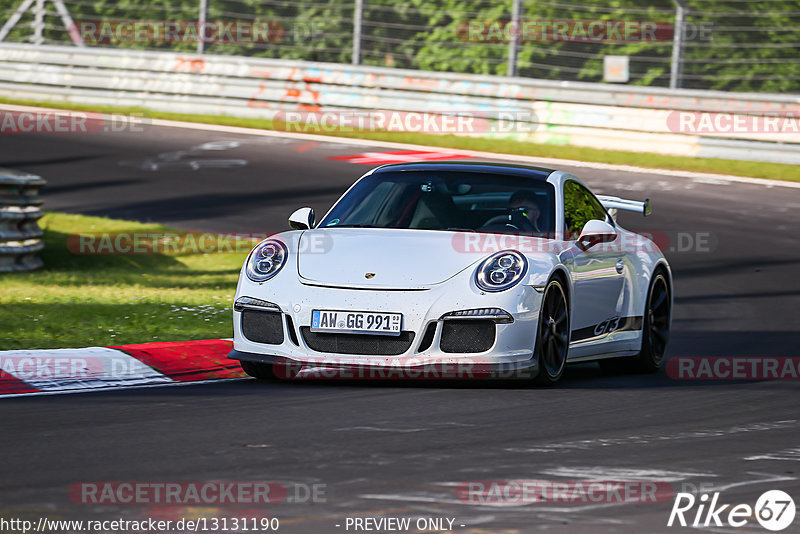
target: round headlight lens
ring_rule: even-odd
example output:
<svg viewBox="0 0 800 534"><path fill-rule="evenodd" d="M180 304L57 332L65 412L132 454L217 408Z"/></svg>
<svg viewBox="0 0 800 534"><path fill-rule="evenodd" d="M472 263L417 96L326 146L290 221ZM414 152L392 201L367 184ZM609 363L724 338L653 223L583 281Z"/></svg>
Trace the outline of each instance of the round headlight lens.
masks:
<svg viewBox="0 0 800 534"><path fill-rule="evenodd" d="M505 255L498 258L497 263L498 267L505 269L509 269L513 267L514 263L514 259L509 255Z"/></svg>
<svg viewBox="0 0 800 534"><path fill-rule="evenodd" d="M273 243L269 243L259 249L259 256L266 258L271 258L278 254L279 250Z"/></svg>
<svg viewBox="0 0 800 534"><path fill-rule="evenodd" d="M524 255L514 250L507 250L494 254L482 262L476 272L476 283L479 288L485 291L495 292L505 290L517 284L523 277L527 270L527 261Z"/></svg>
<svg viewBox="0 0 800 534"><path fill-rule="evenodd" d="M505 271L498 269L490 271L489 279L493 284L497 285L501 284L505 281L506 277Z"/></svg>
<svg viewBox="0 0 800 534"><path fill-rule="evenodd" d="M256 271L263 273L268 273L272 271L274 264L271 259L260 259L255 262Z"/></svg>
<svg viewBox="0 0 800 534"><path fill-rule="evenodd" d="M283 266L286 261L288 254L286 247L282 242L275 240L268 240L259 244L253 251L248 258L246 266L246 273L249 279L255 282L263 282L275 276Z"/></svg>

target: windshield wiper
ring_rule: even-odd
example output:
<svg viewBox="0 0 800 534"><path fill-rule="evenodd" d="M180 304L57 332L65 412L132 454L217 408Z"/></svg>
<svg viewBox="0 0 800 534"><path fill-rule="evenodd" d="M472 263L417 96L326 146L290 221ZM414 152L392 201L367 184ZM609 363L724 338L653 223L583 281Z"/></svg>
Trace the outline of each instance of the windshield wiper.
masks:
<svg viewBox="0 0 800 534"><path fill-rule="evenodd" d="M325 226L325 228L376 228L378 227L374 225L364 224L343 224L341 225Z"/></svg>

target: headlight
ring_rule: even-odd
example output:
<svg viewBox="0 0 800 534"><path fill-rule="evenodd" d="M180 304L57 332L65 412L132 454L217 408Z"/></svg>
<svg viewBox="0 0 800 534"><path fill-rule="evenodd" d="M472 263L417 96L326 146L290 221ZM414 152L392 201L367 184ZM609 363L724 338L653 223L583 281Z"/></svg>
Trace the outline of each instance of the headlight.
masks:
<svg viewBox="0 0 800 534"><path fill-rule="evenodd" d="M275 240L267 240L258 245L251 253L247 260L246 271L248 278L255 282L263 282L275 276L283 266L286 261L288 254L286 247L282 242Z"/></svg>
<svg viewBox="0 0 800 534"><path fill-rule="evenodd" d="M517 284L525 274L527 270L527 259L517 251L507 250L494 254L482 262L476 273L476 283L479 288L485 291L495 292L505 290Z"/></svg>

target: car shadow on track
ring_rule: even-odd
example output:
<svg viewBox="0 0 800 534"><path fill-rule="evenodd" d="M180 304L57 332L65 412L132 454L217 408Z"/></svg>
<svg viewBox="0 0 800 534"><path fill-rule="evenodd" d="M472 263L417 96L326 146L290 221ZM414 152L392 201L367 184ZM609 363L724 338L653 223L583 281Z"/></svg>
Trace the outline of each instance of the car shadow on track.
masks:
<svg viewBox="0 0 800 534"><path fill-rule="evenodd" d="M245 388L249 391L256 387L284 386L303 388L319 387L324 388L336 387L351 388L412 388L449 389L537 389L544 391L555 389L650 389L683 388L734 387L744 384L756 383L764 380L680 380L672 378L663 370L653 374L610 372L604 370L596 363L584 363L582 364L570 364L557 384L553 386L539 386L529 380L521 379L431 379L427 380L415 379L325 379L321 378L305 379L247 380L237 384L237 388Z"/></svg>

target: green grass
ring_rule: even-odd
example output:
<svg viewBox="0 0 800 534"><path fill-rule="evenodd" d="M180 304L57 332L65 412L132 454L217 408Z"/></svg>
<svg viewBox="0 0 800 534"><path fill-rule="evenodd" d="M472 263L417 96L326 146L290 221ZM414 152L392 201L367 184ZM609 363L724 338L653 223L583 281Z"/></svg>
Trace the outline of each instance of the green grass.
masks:
<svg viewBox="0 0 800 534"><path fill-rule="evenodd" d="M596 149L556 144L541 144L501 139L488 139L449 135L361 131L336 133L337 137L353 138L414 144L538 157L558 158L583 161L626 165L682 171L706 172L740 176L795 181L800 181L800 166L795 165L708 158L700 158ZM139 108L104 106L92 106L64 103L18 100L0 98L0 102L21 105L39 106L105 113L123 113L136 114L145 117L181 121L225 125L270 130L275 129L273 121L262 119L160 112Z"/></svg>
<svg viewBox="0 0 800 534"><path fill-rule="evenodd" d="M232 301L239 270L247 254L248 244L243 243L232 253L183 254L99 255L76 255L67 248L68 235L81 232L175 232L165 226L49 212L39 223L45 230L45 248L41 255L46 268L32 272L0 275L0 349L101 346L158 341L188 340L232 337Z"/></svg>

